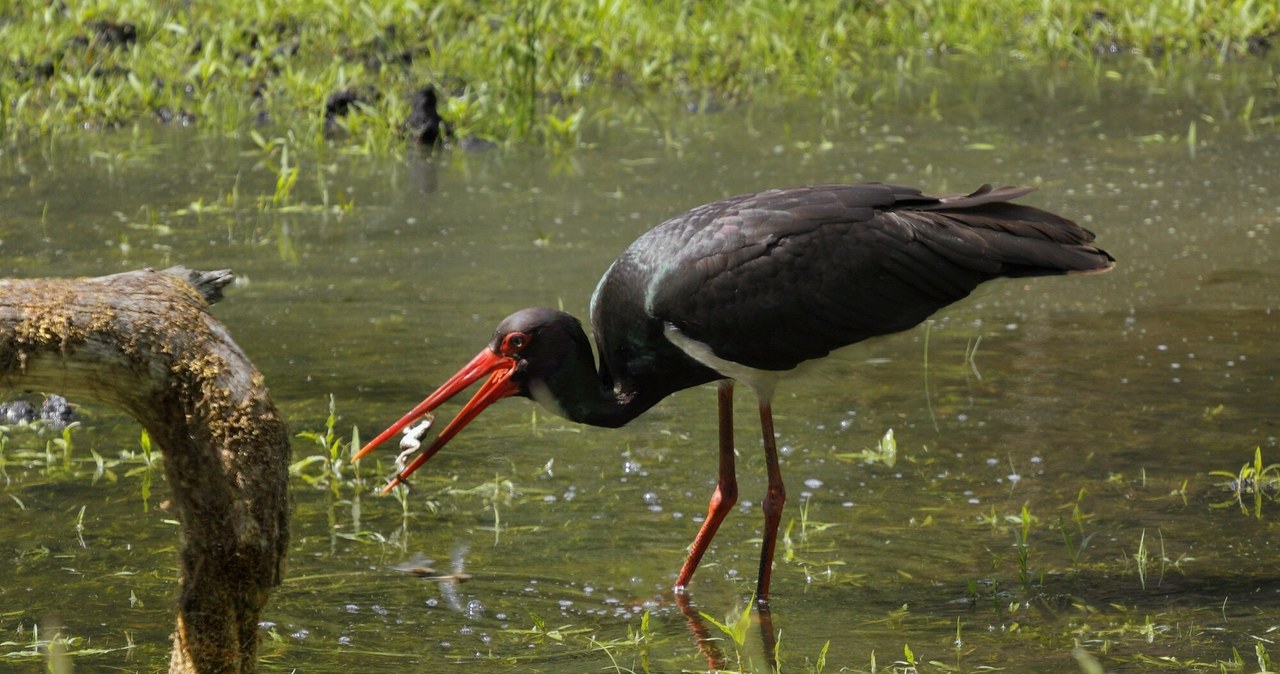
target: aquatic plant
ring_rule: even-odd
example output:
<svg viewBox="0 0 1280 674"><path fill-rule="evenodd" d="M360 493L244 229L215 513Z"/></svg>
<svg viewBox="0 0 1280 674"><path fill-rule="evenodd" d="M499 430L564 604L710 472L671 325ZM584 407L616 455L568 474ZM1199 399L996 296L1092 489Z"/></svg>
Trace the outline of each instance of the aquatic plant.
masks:
<svg viewBox="0 0 1280 674"><path fill-rule="evenodd" d="M1264 499L1275 500L1277 494L1280 490L1280 464L1263 464L1261 448L1257 447L1251 462L1245 463L1237 472L1223 471L1211 471L1209 475L1228 479L1224 485L1233 497L1229 500L1213 504L1213 507L1222 508L1236 503L1244 513L1251 512L1256 519L1262 519L1262 507Z"/></svg>

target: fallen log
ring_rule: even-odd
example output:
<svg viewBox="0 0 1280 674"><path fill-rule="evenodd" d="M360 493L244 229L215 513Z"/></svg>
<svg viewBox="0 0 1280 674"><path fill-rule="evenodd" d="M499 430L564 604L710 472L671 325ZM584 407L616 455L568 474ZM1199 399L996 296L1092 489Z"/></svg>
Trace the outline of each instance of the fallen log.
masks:
<svg viewBox="0 0 1280 674"><path fill-rule="evenodd" d="M79 399L93 398L122 408L138 420L164 452L165 475L172 491L172 508L181 524L178 605L169 672L256 672L260 614L272 589L281 583L289 534L288 431L269 395L262 376L208 310L234 276L229 271L199 272L176 267L162 271L142 270L96 278L0 280L0 389L55 392Z"/></svg>

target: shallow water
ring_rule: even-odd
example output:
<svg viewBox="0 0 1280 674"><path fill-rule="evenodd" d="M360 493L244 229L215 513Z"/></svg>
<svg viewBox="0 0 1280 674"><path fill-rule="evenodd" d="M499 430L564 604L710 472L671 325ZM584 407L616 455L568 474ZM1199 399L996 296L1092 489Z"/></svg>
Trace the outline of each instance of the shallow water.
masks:
<svg viewBox="0 0 1280 674"><path fill-rule="evenodd" d="M365 438L391 422L481 349L499 319L525 305L560 306L582 316L599 273L641 231L694 205L746 191L808 182L890 180L938 192L968 191L985 182L1040 186L1025 202L1073 216L1120 262L1110 275L994 282L910 332L852 347L782 386L774 405L790 498L774 577L771 619L783 671L815 670L824 646L827 672L882 670L912 654L924 670L1080 671L1073 650L1080 646L1111 671L1212 668L1270 646L1280 594L1269 544L1276 533L1276 505L1264 502L1261 520L1241 511L1211 471L1236 471L1258 448L1274 459L1279 285L1275 232L1280 216L1277 131L1228 121L1232 88L1207 74L1153 87L1136 68L1115 64L1115 76L1056 69L939 70L867 111L839 101L759 104L700 115L665 109L630 126L591 125L591 148L561 155L493 152L382 160L305 147L293 193L274 203L276 159L248 143L210 143L144 128L0 152L0 275L99 275L146 266L232 267L239 279L214 311L265 375L294 432L322 430L332 394L344 439L355 424ZM518 400L493 407L418 473L408 505L370 493L390 472L391 449L359 467L364 483L333 491L296 479L290 575L266 612L263 670L468 666L477 671L767 670L763 633L752 624L741 647L696 612L731 622L754 588L764 471L749 394L738 391L741 500L695 577L687 617L669 591L715 481L714 388L681 392L620 431L579 427ZM177 529L159 504L168 494L162 475L130 457L96 475L90 449L109 459L138 450L136 423L86 402L73 442L73 471L45 456L43 440L14 435L5 451L0 597L1 669L38 666L21 653L59 624L82 669L159 670L167 660ZM892 428L899 452L893 467L855 457ZM462 584L403 572L428 557L439 575L470 574ZM297 440L295 460L316 453L311 440Z"/></svg>

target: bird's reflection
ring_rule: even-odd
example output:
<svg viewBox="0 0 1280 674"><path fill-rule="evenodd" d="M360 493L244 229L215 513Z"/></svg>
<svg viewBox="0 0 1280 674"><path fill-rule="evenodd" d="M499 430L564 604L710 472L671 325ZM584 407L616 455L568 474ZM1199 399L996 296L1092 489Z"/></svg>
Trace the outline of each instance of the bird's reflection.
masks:
<svg viewBox="0 0 1280 674"><path fill-rule="evenodd" d="M471 619L480 618L484 612L484 604L477 599L466 600L461 594L459 586L473 579L473 575L465 570L469 544L463 543L455 546L451 552L448 572L442 571L431 558L420 552L414 553L408 560L386 568L436 583L444 602L450 609ZM675 602L689 629L700 653L706 658L708 671L721 671L730 667L730 662L719 644L727 637L708 620L686 593L675 593ZM778 672L777 651L778 640L769 603L752 601L755 609L752 615L757 626L765 660L769 672Z"/></svg>
<svg viewBox="0 0 1280 674"><path fill-rule="evenodd" d="M676 603L694 637L697 647L707 660L709 671L719 671L726 668L726 660L718 644L721 638L713 636L704 617L685 593L676 593ZM758 603L756 607L757 622L766 662L771 673L779 671L776 657L777 649L777 634L774 628L771 611L767 603Z"/></svg>

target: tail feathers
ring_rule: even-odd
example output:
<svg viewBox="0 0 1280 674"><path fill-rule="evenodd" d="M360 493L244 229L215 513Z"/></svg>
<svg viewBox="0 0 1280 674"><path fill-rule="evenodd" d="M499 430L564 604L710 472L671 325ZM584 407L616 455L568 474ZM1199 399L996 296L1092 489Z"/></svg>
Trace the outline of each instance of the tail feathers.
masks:
<svg viewBox="0 0 1280 674"><path fill-rule="evenodd" d="M1104 272L1114 267L1114 258L1107 252L1092 245L1094 234L1069 219L1034 207L1008 201L1031 192L1034 188L1016 187L993 188L984 185L969 195L941 197L935 205L912 207L917 219L927 221L937 227L929 233L916 229L923 241L937 253L982 273L994 276L1020 277Z"/></svg>
<svg viewBox="0 0 1280 674"><path fill-rule="evenodd" d="M1000 263L999 276L1021 277L1104 272L1114 267L1114 258L1105 251L1086 243L1066 243L1056 240L1026 236L1023 232L977 229L973 231L981 238L990 258Z"/></svg>
<svg viewBox="0 0 1280 674"><path fill-rule="evenodd" d="M932 210L965 209L984 204L1011 201L1034 191L1037 188L1029 187L1006 186L994 189L990 184L984 184L968 195L954 195L937 197L938 204L920 210Z"/></svg>
<svg viewBox="0 0 1280 674"><path fill-rule="evenodd" d="M919 213L909 214L900 212L896 215L910 222L915 232L915 239L933 254L955 266L986 278L1007 277L1021 277L1104 272L1114 267L1114 258L1107 252L1090 244L1093 235L1064 220L1071 228L1030 220L1017 220L974 217L974 213Z"/></svg>

